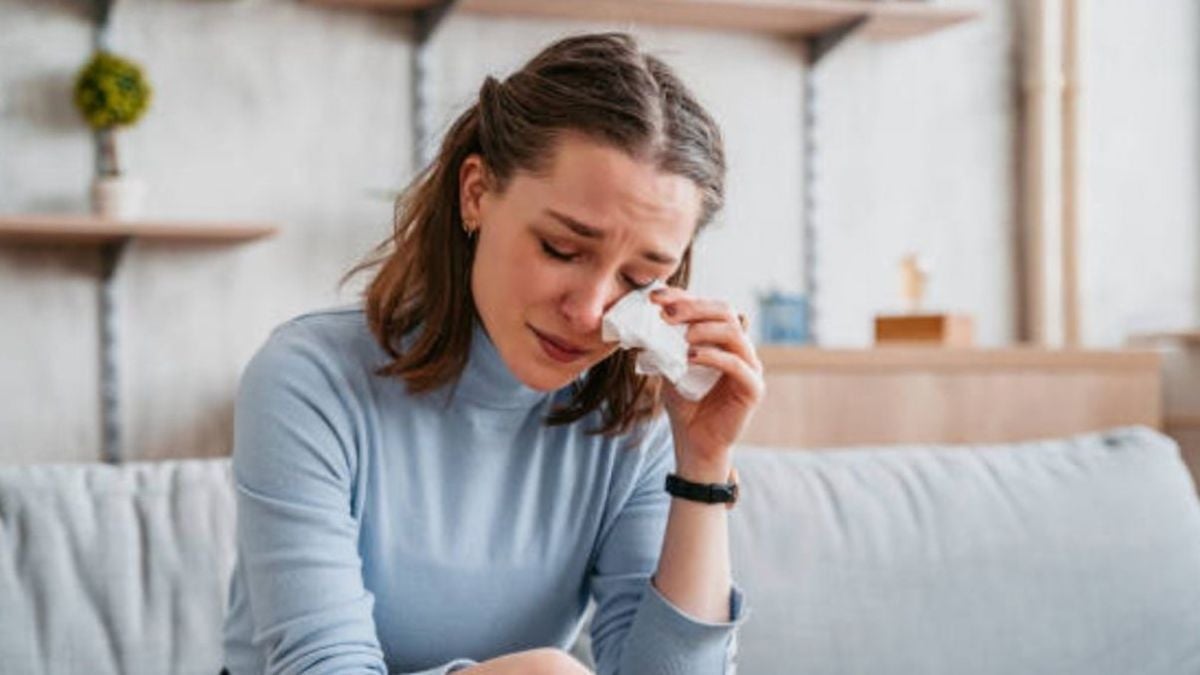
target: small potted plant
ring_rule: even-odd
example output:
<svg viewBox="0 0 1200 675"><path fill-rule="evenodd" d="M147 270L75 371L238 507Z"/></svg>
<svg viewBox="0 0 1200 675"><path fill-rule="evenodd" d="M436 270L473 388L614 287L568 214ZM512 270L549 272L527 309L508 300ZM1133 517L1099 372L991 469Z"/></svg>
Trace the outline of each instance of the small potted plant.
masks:
<svg viewBox="0 0 1200 675"><path fill-rule="evenodd" d="M96 177L91 188L92 213L102 217L117 219L132 219L140 215L145 195L145 186L142 181L125 175L118 162L116 142L116 129L133 125L148 108L153 91L138 65L107 51L97 51L77 75L74 90L74 103L84 119L95 132L99 158Z"/></svg>

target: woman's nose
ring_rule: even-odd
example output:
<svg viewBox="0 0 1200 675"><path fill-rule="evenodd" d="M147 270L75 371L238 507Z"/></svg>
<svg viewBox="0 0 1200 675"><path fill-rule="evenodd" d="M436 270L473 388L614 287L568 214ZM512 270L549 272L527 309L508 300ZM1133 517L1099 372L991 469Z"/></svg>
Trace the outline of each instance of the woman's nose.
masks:
<svg viewBox="0 0 1200 675"><path fill-rule="evenodd" d="M562 310L573 330L580 335L597 333L600 329L602 317L620 298L622 289L613 284L603 283L594 283L578 287L567 293L562 305Z"/></svg>

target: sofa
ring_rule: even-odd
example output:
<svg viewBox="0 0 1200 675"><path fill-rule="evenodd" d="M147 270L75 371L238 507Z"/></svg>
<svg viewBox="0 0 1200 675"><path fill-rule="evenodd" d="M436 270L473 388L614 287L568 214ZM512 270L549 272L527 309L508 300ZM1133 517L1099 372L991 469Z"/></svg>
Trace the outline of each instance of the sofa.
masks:
<svg viewBox="0 0 1200 675"><path fill-rule="evenodd" d="M1162 674L1200 673L1200 501L1174 441L1147 427L1125 427L1064 438L1006 444L877 446L827 452L741 446L735 454L743 495L730 517L733 568L752 613L738 637L738 672L744 675L803 674ZM122 464L51 464L0 467L0 673L216 674L221 664L220 630L228 580L235 554L234 502L227 458ZM581 660L589 661L586 629L573 649Z"/></svg>

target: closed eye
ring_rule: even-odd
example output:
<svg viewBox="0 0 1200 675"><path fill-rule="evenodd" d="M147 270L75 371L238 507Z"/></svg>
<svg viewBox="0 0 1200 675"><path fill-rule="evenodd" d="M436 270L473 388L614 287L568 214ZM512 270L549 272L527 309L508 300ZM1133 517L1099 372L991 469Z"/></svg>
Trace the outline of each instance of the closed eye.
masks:
<svg viewBox="0 0 1200 675"><path fill-rule="evenodd" d="M550 246L546 241L542 240L541 245L544 252L554 259L562 261L571 261L578 257L578 254L567 254L559 251Z"/></svg>
<svg viewBox="0 0 1200 675"><path fill-rule="evenodd" d="M558 250L549 245L545 240L539 240L543 251L552 259L562 262L571 262L580 256L578 253L565 253ZM639 283L626 276L623 281L634 290L640 290L645 288L652 284L654 280L643 283Z"/></svg>

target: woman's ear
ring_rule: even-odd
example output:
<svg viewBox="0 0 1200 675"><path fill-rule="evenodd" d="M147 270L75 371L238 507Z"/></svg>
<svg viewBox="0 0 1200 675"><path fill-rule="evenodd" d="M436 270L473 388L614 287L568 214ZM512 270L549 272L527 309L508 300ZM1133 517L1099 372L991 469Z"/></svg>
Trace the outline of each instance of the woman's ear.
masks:
<svg viewBox="0 0 1200 675"><path fill-rule="evenodd" d="M460 212L465 222L479 223L481 219L481 202L488 185L486 169L481 156L476 153L466 157L461 164L459 174L460 192Z"/></svg>

